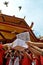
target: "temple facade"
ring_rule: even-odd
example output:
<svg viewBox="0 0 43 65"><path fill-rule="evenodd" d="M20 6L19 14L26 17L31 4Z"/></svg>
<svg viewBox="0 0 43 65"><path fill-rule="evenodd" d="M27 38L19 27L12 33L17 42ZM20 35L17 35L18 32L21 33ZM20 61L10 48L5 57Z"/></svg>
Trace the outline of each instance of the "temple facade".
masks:
<svg viewBox="0 0 43 65"><path fill-rule="evenodd" d="M9 42L9 43L14 41L16 39L16 35L20 33L27 32L29 32L30 38L31 41L34 42L43 42L43 40L38 39L33 32L31 28L30 26L29 28L29 26L24 19L13 16L6 15L4 14L0 14L0 42L7 42L5 43Z"/></svg>

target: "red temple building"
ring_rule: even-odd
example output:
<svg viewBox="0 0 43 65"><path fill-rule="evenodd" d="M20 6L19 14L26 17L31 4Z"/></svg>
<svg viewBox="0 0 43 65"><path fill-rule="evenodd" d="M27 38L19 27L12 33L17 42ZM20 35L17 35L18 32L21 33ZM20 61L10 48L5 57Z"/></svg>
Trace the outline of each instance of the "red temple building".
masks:
<svg viewBox="0 0 43 65"><path fill-rule="evenodd" d="M13 16L6 15L4 14L0 14L0 42L7 42L5 43L9 42L13 42L16 38L16 35L20 33L28 31L30 35L30 40L33 42L43 42L43 40L38 39L33 32L31 28L30 26L29 28L29 26L24 19Z"/></svg>

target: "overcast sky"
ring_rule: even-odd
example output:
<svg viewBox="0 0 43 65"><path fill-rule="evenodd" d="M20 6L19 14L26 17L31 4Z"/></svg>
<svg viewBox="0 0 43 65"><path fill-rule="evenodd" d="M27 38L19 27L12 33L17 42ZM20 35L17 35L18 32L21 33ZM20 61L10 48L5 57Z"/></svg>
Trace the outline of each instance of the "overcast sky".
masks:
<svg viewBox="0 0 43 65"><path fill-rule="evenodd" d="M34 23L33 29L37 37L38 36L40 35L43 36L43 0L0 0L0 10L2 10L2 13L5 14L13 16L14 15L17 17L23 18L25 16L27 17L25 19L29 26L30 25L31 25L32 20ZM6 1L10 2L9 3L8 7L6 7L3 3ZM19 12L19 8L17 7L22 6L22 8Z"/></svg>

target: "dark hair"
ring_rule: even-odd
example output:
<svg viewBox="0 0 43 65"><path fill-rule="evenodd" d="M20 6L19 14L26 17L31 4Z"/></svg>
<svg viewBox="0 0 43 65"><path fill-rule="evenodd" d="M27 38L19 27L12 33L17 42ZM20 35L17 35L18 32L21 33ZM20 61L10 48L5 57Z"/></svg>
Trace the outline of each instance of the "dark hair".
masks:
<svg viewBox="0 0 43 65"><path fill-rule="evenodd" d="M1 42L3 43L1 44L6 44L6 40L5 40Z"/></svg>
<svg viewBox="0 0 43 65"><path fill-rule="evenodd" d="M19 53L21 52L17 50L18 54Z"/></svg>
<svg viewBox="0 0 43 65"><path fill-rule="evenodd" d="M14 49L10 52L14 52L15 50Z"/></svg>
<svg viewBox="0 0 43 65"><path fill-rule="evenodd" d="M23 51L20 52L23 53Z"/></svg>

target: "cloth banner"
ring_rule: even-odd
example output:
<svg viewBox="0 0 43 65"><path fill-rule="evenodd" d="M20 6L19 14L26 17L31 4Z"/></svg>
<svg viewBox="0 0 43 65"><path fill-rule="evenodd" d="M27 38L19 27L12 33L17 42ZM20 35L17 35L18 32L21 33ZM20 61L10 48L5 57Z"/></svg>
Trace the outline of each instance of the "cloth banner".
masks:
<svg viewBox="0 0 43 65"><path fill-rule="evenodd" d="M28 48L28 46L25 42L25 41L20 39L16 39L13 43L12 48L16 46L21 46L27 48Z"/></svg>
<svg viewBox="0 0 43 65"><path fill-rule="evenodd" d="M30 37L29 32L23 32L25 33L21 33L17 35L16 35L18 39L24 40L25 42L30 41Z"/></svg>

